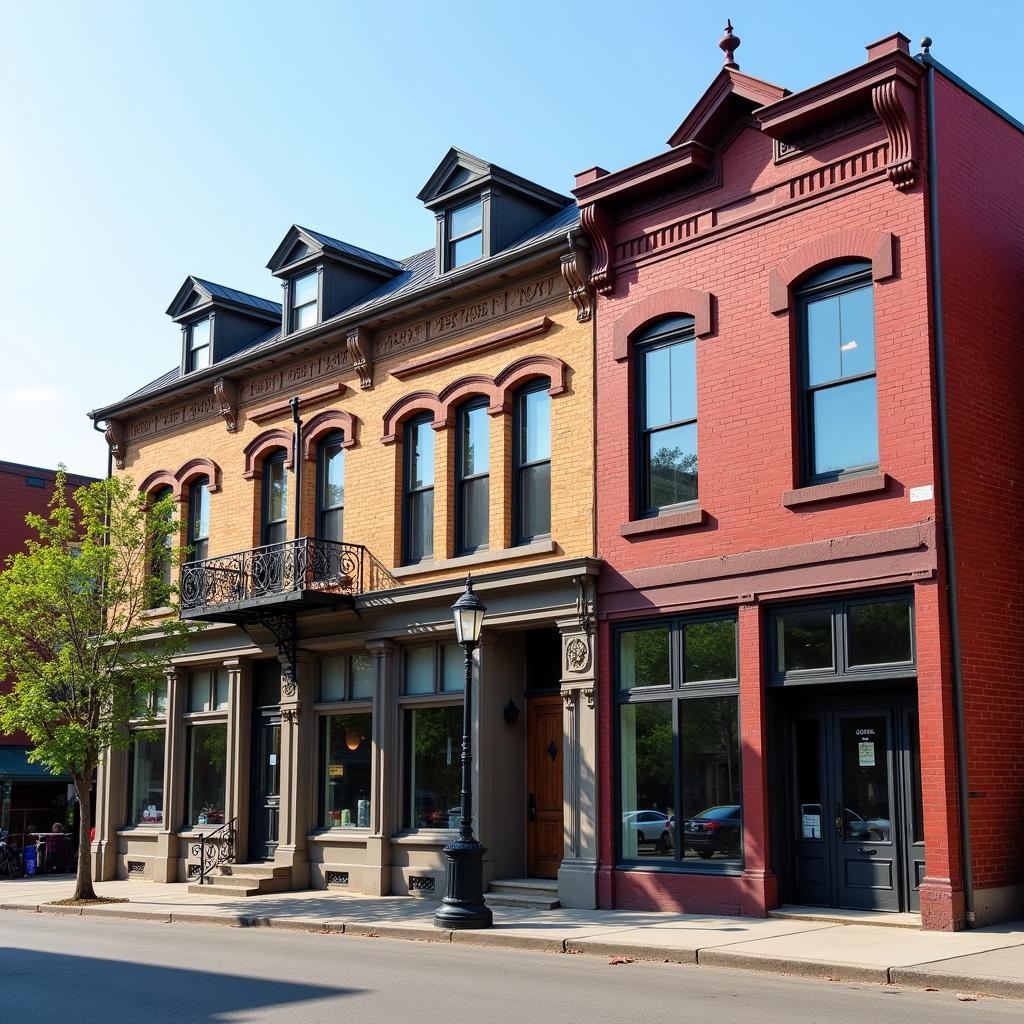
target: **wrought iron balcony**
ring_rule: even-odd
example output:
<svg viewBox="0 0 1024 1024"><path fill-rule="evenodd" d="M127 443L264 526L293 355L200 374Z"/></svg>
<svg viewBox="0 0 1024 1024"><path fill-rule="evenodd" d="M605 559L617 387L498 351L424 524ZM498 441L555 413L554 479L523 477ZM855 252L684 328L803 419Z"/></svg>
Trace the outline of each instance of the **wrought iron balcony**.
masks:
<svg viewBox="0 0 1024 1024"><path fill-rule="evenodd" d="M305 537L184 564L180 576L180 609L183 618L238 622L258 617L260 611L333 607L349 604L359 594L398 587L398 582L364 546Z"/></svg>

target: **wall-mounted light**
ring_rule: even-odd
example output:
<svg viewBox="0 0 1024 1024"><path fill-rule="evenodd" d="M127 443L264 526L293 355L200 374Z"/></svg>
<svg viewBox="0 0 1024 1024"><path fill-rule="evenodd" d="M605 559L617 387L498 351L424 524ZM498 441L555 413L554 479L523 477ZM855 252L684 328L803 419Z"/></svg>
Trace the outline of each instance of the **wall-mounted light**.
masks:
<svg viewBox="0 0 1024 1024"><path fill-rule="evenodd" d="M514 725L517 721L520 713L520 709L511 698L503 709L503 713L504 721L510 725Z"/></svg>

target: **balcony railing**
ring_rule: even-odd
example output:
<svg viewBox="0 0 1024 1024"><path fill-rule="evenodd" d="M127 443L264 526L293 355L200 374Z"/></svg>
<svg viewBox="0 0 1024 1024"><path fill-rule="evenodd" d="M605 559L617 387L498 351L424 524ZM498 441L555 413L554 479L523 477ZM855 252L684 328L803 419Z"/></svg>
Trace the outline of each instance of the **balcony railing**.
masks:
<svg viewBox="0 0 1024 1024"><path fill-rule="evenodd" d="M318 596L327 599L328 595L349 596L396 587L399 583L364 546L305 537L184 564L180 576L180 605L183 613L234 606L239 607L273 604L275 599L290 596L315 602Z"/></svg>

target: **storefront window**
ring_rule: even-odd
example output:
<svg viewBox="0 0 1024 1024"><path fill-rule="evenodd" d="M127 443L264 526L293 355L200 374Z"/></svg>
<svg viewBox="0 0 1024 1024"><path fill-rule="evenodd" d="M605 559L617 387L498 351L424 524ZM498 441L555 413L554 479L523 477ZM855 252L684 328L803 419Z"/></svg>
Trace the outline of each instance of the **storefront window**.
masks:
<svg viewBox="0 0 1024 1024"><path fill-rule="evenodd" d="M321 828L370 828L372 715L368 712L324 716L321 721Z"/></svg>
<svg viewBox="0 0 1024 1024"><path fill-rule="evenodd" d="M187 731L186 782L187 806L186 823L190 825L218 825L224 823L224 815L227 749L227 723L189 725Z"/></svg>
<svg viewBox="0 0 1024 1024"><path fill-rule="evenodd" d="M850 605L847 615L848 664L853 666L906 663L912 661L911 620L910 602L904 600L882 601Z"/></svg>
<svg viewBox="0 0 1024 1024"><path fill-rule="evenodd" d="M788 672L821 669L831 669L834 665L832 634L832 611L828 608L786 612L777 617L778 655L778 670Z"/></svg>
<svg viewBox="0 0 1024 1024"><path fill-rule="evenodd" d="M136 737L129 756L130 786L129 825L155 825L163 823L164 764L165 752L164 734L160 732L153 738Z"/></svg>
<svg viewBox="0 0 1024 1024"><path fill-rule="evenodd" d="M404 724L405 742L406 828L458 828L460 809L462 704L440 707L406 709Z"/></svg>
<svg viewBox="0 0 1024 1024"><path fill-rule="evenodd" d="M671 620L663 626L623 631L619 633L618 736L620 788L621 859L681 867L685 864L738 867L742 857L742 807L739 749L736 618L732 616Z"/></svg>

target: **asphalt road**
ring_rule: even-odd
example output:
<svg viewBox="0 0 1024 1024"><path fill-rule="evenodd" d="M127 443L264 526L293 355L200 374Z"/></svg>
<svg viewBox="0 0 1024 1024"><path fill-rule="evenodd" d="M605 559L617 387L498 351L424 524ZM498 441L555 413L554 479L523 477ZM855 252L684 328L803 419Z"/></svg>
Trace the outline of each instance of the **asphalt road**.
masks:
<svg viewBox="0 0 1024 1024"><path fill-rule="evenodd" d="M321 935L252 929L61 918L0 911L0 1020L86 1024L223 1022L393 1022L483 1024L582 1024L660 1021L713 1024L797 1024L841 1019L904 1024L958 1022L1022 1022L1024 1005L987 997L965 1003L952 994L858 984L822 982L706 967L640 962L612 967L604 957L513 951L336 935Z"/></svg>

